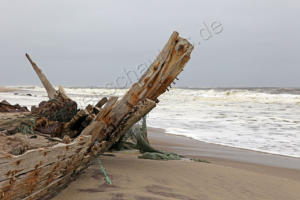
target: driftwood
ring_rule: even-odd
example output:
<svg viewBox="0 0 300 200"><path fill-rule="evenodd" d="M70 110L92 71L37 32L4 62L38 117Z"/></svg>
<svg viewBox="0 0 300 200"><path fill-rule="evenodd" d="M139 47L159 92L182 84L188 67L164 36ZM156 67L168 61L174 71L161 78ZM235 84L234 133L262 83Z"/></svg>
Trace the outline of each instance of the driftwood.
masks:
<svg viewBox="0 0 300 200"><path fill-rule="evenodd" d="M193 47L188 41L180 37L177 32L174 32L161 52L153 63L143 75L138 82L133 85L124 96L120 100L116 97L105 98L99 101L95 106L89 105L83 110L77 111L77 104L67 96L61 87L57 90L53 87L46 77L38 67L26 53L26 55L44 86L48 94L49 101L43 102L37 107L33 107L31 112L23 114L22 120L29 119L31 123L21 123L18 116L4 120L6 114L0 122L0 130L3 137L11 137L8 135L16 135L20 132L27 137L27 141L30 145L31 141L41 138L46 139L47 143L36 148L32 145L25 148L13 155L11 150L0 152L0 199L38 199L53 195L60 188L66 186L73 177L88 166L91 159L100 154L106 151L131 127L154 108L158 102L158 97L167 90L170 85L182 70L185 65L188 61ZM30 127L33 133L23 131L22 125L24 129ZM9 133L9 125L15 127Z"/></svg>
<svg viewBox="0 0 300 200"><path fill-rule="evenodd" d="M47 92L49 99L56 99L60 92L64 99L68 99L68 98L65 93L63 89L61 87L57 92L55 89L47 78L42 71L31 58L29 55L29 54L26 53L26 56L29 61L31 64L34 70L38 76L43 85Z"/></svg>

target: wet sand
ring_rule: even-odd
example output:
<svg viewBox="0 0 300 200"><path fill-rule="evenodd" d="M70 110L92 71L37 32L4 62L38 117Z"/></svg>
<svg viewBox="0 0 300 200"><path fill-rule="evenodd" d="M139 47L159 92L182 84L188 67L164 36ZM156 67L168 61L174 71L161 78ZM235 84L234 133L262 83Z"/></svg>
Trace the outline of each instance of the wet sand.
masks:
<svg viewBox="0 0 300 200"><path fill-rule="evenodd" d="M242 162L257 164L275 167L294 169L300 170L300 158L291 157L272 154L249 150L245 149L235 148L215 144L207 143L195 140L187 137L169 134L165 133L163 129L152 128L148 128L149 132L149 137L153 145L159 149L177 153L183 155L191 157L196 156L206 157L210 159L216 158L218 159Z"/></svg>
<svg viewBox="0 0 300 200"><path fill-rule="evenodd" d="M57 200L97 199L122 200L157 200L161 199L169 200L173 199L184 200L262 200L300 200L300 182L299 159L280 156L204 143L184 137L165 134L162 130L149 128L149 138L153 146L167 151L174 152L187 156L204 159L212 163L194 162L185 160L181 161L160 161L137 159L138 152L128 152L112 153L113 156L99 156L113 184L111 185L106 184L98 163L96 161L81 175L65 189L58 194L54 199Z"/></svg>

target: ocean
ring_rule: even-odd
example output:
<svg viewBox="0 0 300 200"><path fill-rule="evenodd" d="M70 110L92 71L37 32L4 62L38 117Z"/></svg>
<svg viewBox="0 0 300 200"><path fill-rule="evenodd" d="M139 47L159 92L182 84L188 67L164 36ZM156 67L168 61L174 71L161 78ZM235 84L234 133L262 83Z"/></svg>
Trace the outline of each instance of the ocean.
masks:
<svg viewBox="0 0 300 200"><path fill-rule="evenodd" d="M157 106L148 116L148 126L166 129L166 133L181 135L193 138L200 141L234 147L247 149L270 153L296 157L300 157L300 89L284 88L219 88L184 89L175 88L164 94L159 98L160 102ZM88 104L94 104L101 98L105 96L121 96L128 90L124 89L82 88L65 88L68 95L77 102L80 108L84 107ZM4 99L13 104L17 103L30 107L37 104L43 100L47 100L46 93L42 87L34 86L19 86L17 91L6 93L0 93L0 101Z"/></svg>

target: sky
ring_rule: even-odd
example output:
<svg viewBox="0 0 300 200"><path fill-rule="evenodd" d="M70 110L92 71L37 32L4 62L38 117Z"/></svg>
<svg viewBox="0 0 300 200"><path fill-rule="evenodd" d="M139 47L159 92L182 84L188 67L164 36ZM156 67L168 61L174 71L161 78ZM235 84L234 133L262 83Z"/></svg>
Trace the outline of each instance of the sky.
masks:
<svg viewBox="0 0 300 200"><path fill-rule="evenodd" d="M24 1L14 0L0 0L0 85L41 85L25 57L26 52L30 54L32 58L43 70L54 85L73 86L108 86L121 87L131 85L143 72L142 68L148 67L158 54L174 30L178 31L181 36L189 39L195 47L190 60L185 69L180 75L176 86L183 87L300 87L300 48L300 2L295 0L218 0L201 1L191 0L130 0L126 1L108 0L28 0ZM216 30L212 28L218 26Z"/></svg>

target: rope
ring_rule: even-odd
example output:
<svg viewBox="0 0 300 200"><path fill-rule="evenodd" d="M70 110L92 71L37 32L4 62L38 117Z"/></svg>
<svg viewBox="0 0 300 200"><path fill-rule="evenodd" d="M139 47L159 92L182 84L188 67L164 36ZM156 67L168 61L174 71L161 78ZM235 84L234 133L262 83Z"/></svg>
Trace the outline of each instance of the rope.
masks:
<svg viewBox="0 0 300 200"><path fill-rule="evenodd" d="M111 185L112 183L109 177L108 176L106 171L102 164L101 159L100 161L99 157L97 157L97 160L100 166L100 168L103 173L105 177L106 182Z"/></svg>

